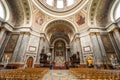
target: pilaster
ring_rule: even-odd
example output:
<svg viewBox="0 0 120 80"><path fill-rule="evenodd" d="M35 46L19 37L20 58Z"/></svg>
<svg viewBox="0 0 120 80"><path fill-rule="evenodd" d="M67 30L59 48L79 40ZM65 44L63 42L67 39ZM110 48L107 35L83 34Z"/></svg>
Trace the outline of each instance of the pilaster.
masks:
<svg viewBox="0 0 120 80"><path fill-rule="evenodd" d="M5 35L6 29L5 28L1 28L0 35L0 49L5 38L6 34Z"/></svg>
<svg viewBox="0 0 120 80"><path fill-rule="evenodd" d="M77 51L79 52L80 62L82 65L84 63L82 51L81 47L80 38L81 37L76 37L76 39Z"/></svg>
<svg viewBox="0 0 120 80"><path fill-rule="evenodd" d="M22 40L20 44L20 45L18 53L16 60L16 62L22 62L24 59L24 54L26 53L28 41L29 41L30 33L28 32L22 32L24 33L20 33L23 35Z"/></svg>
<svg viewBox="0 0 120 80"><path fill-rule="evenodd" d="M44 38L45 37L40 37L39 45L38 50L36 62L39 63L41 51L42 51L44 44L43 46Z"/></svg>
<svg viewBox="0 0 120 80"><path fill-rule="evenodd" d="M97 34L98 35L100 34L98 33L92 33L94 32L90 33L90 35L93 47L93 54L95 57L94 63L97 65L101 65L103 63L102 60L102 54L99 41L98 40Z"/></svg>
<svg viewBox="0 0 120 80"><path fill-rule="evenodd" d="M11 61L11 62L15 62L16 59L19 52L20 45L21 45L24 34L20 34L15 48Z"/></svg>

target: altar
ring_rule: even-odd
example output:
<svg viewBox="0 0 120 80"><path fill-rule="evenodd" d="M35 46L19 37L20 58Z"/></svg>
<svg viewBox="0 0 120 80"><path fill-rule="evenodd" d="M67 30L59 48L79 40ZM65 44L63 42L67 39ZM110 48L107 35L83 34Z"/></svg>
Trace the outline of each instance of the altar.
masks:
<svg viewBox="0 0 120 80"><path fill-rule="evenodd" d="M55 59L54 63L55 61L55 66L64 66L65 64L65 60L63 56L57 56L56 55Z"/></svg>

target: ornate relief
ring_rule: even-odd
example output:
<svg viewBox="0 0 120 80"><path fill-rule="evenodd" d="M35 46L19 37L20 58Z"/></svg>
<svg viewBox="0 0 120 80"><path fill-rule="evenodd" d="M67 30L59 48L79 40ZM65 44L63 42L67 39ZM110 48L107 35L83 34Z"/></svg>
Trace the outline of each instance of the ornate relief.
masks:
<svg viewBox="0 0 120 80"><path fill-rule="evenodd" d="M81 13L80 13L76 15L76 23L79 25L81 25L85 23L85 15Z"/></svg>
<svg viewBox="0 0 120 80"><path fill-rule="evenodd" d="M35 21L38 25L42 25L45 19L45 15L44 15L40 12L38 12L35 16Z"/></svg>

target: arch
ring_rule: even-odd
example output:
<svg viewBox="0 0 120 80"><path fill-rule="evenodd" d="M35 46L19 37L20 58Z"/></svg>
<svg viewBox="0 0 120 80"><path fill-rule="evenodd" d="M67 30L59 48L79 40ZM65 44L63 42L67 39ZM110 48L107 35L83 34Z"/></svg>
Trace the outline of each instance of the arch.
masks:
<svg viewBox="0 0 120 80"><path fill-rule="evenodd" d="M120 5L120 1L118 0L116 0L113 5L110 12L110 17L113 23L114 21L115 23L116 18L115 20L115 14L116 8Z"/></svg>
<svg viewBox="0 0 120 80"><path fill-rule="evenodd" d="M75 26L76 26L72 21L64 19L55 19L51 20L44 24L46 25L44 26L42 32L45 32L49 24L50 24L57 21L64 21L70 24L73 29L74 29L77 34L78 30Z"/></svg>
<svg viewBox="0 0 120 80"><path fill-rule="evenodd" d="M30 3L28 0L22 1L23 0L18 1L14 0L8 0L6 1L9 7L9 9L11 13L10 17L11 19L9 20L17 26L21 26L22 24L22 26L28 24L29 24L30 27L32 24L32 17L31 19L32 15ZM14 22L11 20L13 20L12 17L14 17Z"/></svg>
<svg viewBox="0 0 120 80"><path fill-rule="evenodd" d="M54 40L52 44L53 45L54 45L56 41L61 40L65 42L65 43L67 47L67 41L66 40L61 38L58 38Z"/></svg>
<svg viewBox="0 0 120 80"><path fill-rule="evenodd" d="M0 18L5 19L5 9L3 5L2 1L0 1Z"/></svg>
<svg viewBox="0 0 120 80"><path fill-rule="evenodd" d="M89 16L89 25L93 27L103 27L107 26L111 21L112 23L111 19L109 19L110 16L110 12L112 5L113 4L115 0L110 0L112 1L106 0L93 0L92 4L91 5L90 9L89 13L90 11L88 18Z"/></svg>
<svg viewBox="0 0 120 80"><path fill-rule="evenodd" d="M32 68L34 61L33 57L29 57L26 62L26 67L28 68Z"/></svg>
<svg viewBox="0 0 120 80"><path fill-rule="evenodd" d="M5 0L1 0L0 2L4 10L4 16L3 20L5 21L9 20L11 12L10 14L10 10L6 1Z"/></svg>

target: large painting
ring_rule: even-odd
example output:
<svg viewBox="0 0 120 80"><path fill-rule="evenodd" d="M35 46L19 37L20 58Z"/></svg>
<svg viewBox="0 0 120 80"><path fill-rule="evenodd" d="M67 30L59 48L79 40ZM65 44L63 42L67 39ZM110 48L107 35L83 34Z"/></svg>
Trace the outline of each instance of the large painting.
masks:
<svg viewBox="0 0 120 80"><path fill-rule="evenodd" d="M76 23L79 25L81 25L85 23L85 15L81 13L80 13L76 15Z"/></svg>
<svg viewBox="0 0 120 80"><path fill-rule="evenodd" d="M104 48L105 46L105 51L108 53L113 53L114 52L114 48L113 48L112 44L108 35L102 35L101 37L103 42Z"/></svg>
<svg viewBox="0 0 120 80"><path fill-rule="evenodd" d="M45 17L41 12L38 12L35 16L35 21L38 25L42 25L44 21Z"/></svg>
<svg viewBox="0 0 120 80"><path fill-rule="evenodd" d="M7 45L5 49L5 52L13 52L15 48L19 35L20 34L12 34L10 37L10 38Z"/></svg>

